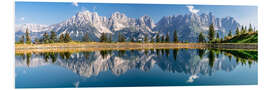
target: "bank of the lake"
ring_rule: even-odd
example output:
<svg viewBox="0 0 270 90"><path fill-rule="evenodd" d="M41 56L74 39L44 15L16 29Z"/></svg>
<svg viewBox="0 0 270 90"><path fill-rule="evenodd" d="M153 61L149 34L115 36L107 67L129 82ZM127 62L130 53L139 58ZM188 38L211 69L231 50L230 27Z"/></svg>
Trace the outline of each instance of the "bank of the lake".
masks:
<svg viewBox="0 0 270 90"><path fill-rule="evenodd" d="M128 42L114 43L110 43L92 42L72 42L68 43L61 43L41 44L15 44L15 49L16 53L29 52L53 52L58 51L56 52L67 51L87 51L106 50L122 50L141 49L160 49L179 48L186 48L203 49L208 48L227 49L257 49L257 44L255 43L217 43L213 44L207 43L134 43Z"/></svg>

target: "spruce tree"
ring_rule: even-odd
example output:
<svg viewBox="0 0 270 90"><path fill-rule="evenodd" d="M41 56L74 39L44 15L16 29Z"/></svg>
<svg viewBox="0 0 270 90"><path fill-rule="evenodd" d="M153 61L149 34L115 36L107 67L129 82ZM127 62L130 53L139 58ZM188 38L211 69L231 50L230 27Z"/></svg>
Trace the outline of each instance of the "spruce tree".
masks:
<svg viewBox="0 0 270 90"><path fill-rule="evenodd" d="M217 31L216 35L216 39L219 39L219 33Z"/></svg>
<svg viewBox="0 0 270 90"><path fill-rule="evenodd" d="M160 42L160 37L159 32L156 37L156 41L157 43Z"/></svg>
<svg viewBox="0 0 270 90"><path fill-rule="evenodd" d="M88 33L85 33L82 40L84 42L89 42L90 40Z"/></svg>
<svg viewBox="0 0 270 90"><path fill-rule="evenodd" d="M131 42L135 42L134 38L131 38Z"/></svg>
<svg viewBox="0 0 270 90"><path fill-rule="evenodd" d="M173 38L174 36L173 40L176 44L178 41L178 35L176 29L174 32Z"/></svg>
<svg viewBox="0 0 270 90"><path fill-rule="evenodd" d="M61 34L59 38L59 42L62 42L60 43L64 42L64 38L65 38L64 34Z"/></svg>
<svg viewBox="0 0 270 90"><path fill-rule="evenodd" d="M57 37L55 32L53 31L51 31L50 39L50 43L54 43L57 42Z"/></svg>
<svg viewBox="0 0 270 90"><path fill-rule="evenodd" d="M111 43L112 41L112 34L109 34L108 39L107 41Z"/></svg>
<svg viewBox="0 0 270 90"><path fill-rule="evenodd" d="M31 36L30 38L28 27L26 30L26 43L29 44L31 43Z"/></svg>
<svg viewBox="0 0 270 90"><path fill-rule="evenodd" d="M144 41L145 43L148 42L148 35L145 35Z"/></svg>
<svg viewBox="0 0 270 90"><path fill-rule="evenodd" d="M72 41L72 40L69 34L70 33L65 33L64 42L67 42L65 43L70 42Z"/></svg>
<svg viewBox="0 0 270 90"><path fill-rule="evenodd" d="M106 33L101 33L100 42L106 42L107 40L107 38Z"/></svg>
<svg viewBox="0 0 270 90"><path fill-rule="evenodd" d="M214 25L212 24L211 23L209 27L208 38L209 38L209 42L211 42L216 38L214 37L215 35Z"/></svg>
<svg viewBox="0 0 270 90"><path fill-rule="evenodd" d="M42 42L45 43L49 43L49 36L47 32L46 31L43 35Z"/></svg>
<svg viewBox="0 0 270 90"><path fill-rule="evenodd" d="M119 31L118 36L118 42L125 42L125 38Z"/></svg>
<svg viewBox="0 0 270 90"><path fill-rule="evenodd" d="M162 35L161 40L162 44L163 43L165 42L165 37L166 36Z"/></svg>
<svg viewBox="0 0 270 90"><path fill-rule="evenodd" d="M202 33L203 32L201 32L198 37L198 41L201 43L204 43L205 42L205 38Z"/></svg>
<svg viewBox="0 0 270 90"><path fill-rule="evenodd" d="M249 33L253 32L252 25L250 24L248 31Z"/></svg>
<svg viewBox="0 0 270 90"><path fill-rule="evenodd" d="M238 26L236 30L236 35L240 35L240 32Z"/></svg>
<svg viewBox="0 0 270 90"><path fill-rule="evenodd" d="M229 37L232 37L232 30L230 30L228 34Z"/></svg>
<svg viewBox="0 0 270 90"><path fill-rule="evenodd" d="M169 33L167 33L166 37L165 42L169 43L170 41Z"/></svg>

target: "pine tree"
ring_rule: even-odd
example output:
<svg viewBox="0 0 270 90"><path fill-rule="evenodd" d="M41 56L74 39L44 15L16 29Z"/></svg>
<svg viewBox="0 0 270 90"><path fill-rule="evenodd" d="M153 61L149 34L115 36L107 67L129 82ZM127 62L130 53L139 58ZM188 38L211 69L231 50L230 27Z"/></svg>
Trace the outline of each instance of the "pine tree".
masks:
<svg viewBox="0 0 270 90"><path fill-rule="evenodd" d="M70 42L72 41L72 40L69 34L70 33L65 33L64 42L67 42L65 43Z"/></svg>
<svg viewBox="0 0 270 90"><path fill-rule="evenodd" d="M229 37L232 37L232 30L230 30L228 34Z"/></svg>
<svg viewBox="0 0 270 90"><path fill-rule="evenodd" d="M107 37L105 33L101 33L100 42L106 42L107 41Z"/></svg>
<svg viewBox="0 0 270 90"><path fill-rule="evenodd" d="M144 41L145 43L148 42L148 35L145 35Z"/></svg>
<svg viewBox="0 0 270 90"><path fill-rule="evenodd" d="M59 38L59 42L64 42L64 38L65 38L64 34L61 34Z"/></svg>
<svg viewBox="0 0 270 90"><path fill-rule="evenodd" d="M151 38L151 43L154 43L155 39L154 41L154 37Z"/></svg>
<svg viewBox="0 0 270 90"><path fill-rule="evenodd" d="M24 40L25 38L23 34L20 38L19 43L24 43Z"/></svg>
<svg viewBox="0 0 270 90"><path fill-rule="evenodd" d="M165 42L168 42L166 43L170 42L170 40L169 33L167 33L166 37Z"/></svg>
<svg viewBox="0 0 270 90"><path fill-rule="evenodd" d="M160 37L159 32L156 37L156 41L157 43L160 42Z"/></svg>
<svg viewBox="0 0 270 90"><path fill-rule="evenodd" d="M119 31L118 36L118 42L125 42L125 38Z"/></svg>
<svg viewBox="0 0 270 90"><path fill-rule="evenodd" d="M252 25L250 24L248 31L249 33L253 32Z"/></svg>
<svg viewBox="0 0 270 90"><path fill-rule="evenodd" d="M179 42L178 39L178 35L176 29L174 32L173 38L174 36L174 40L172 40L176 43Z"/></svg>
<svg viewBox="0 0 270 90"><path fill-rule="evenodd" d="M90 40L89 35L88 37L88 33L85 33L82 40L84 42L89 42Z"/></svg>
<svg viewBox="0 0 270 90"><path fill-rule="evenodd" d="M162 44L163 43L165 42L165 37L166 36L162 35L161 40Z"/></svg>
<svg viewBox="0 0 270 90"><path fill-rule="evenodd" d="M215 35L214 25L212 24L210 24L209 29L208 37L209 35L208 39L209 37L209 42L211 42L216 38L214 37Z"/></svg>
<svg viewBox="0 0 270 90"><path fill-rule="evenodd" d="M134 38L131 38L131 42L135 42Z"/></svg>
<svg viewBox="0 0 270 90"><path fill-rule="evenodd" d="M26 43L29 44L31 43L31 36L30 38L28 27L26 30Z"/></svg>
<svg viewBox="0 0 270 90"><path fill-rule="evenodd" d="M205 42L205 38L202 33L203 32L201 32L198 37L198 41L201 43L204 43Z"/></svg>
<svg viewBox="0 0 270 90"><path fill-rule="evenodd" d="M112 41L112 34L109 34L108 39L107 41L111 43Z"/></svg>
<svg viewBox="0 0 270 90"><path fill-rule="evenodd" d="M57 42L57 37L55 32L53 31L51 31L50 39L50 43L54 43Z"/></svg>
<svg viewBox="0 0 270 90"><path fill-rule="evenodd" d="M240 32L238 26L236 30L236 35L240 35Z"/></svg>
<svg viewBox="0 0 270 90"><path fill-rule="evenodd" d="M45 43L49 43L49 36L47 32L46 31L43 35L42 42Z"/></svg>
<svg viewBox="0 0 270 90"><path fill-rule="evenodd" d="M219 39L219 33L217 31L216 35L216 39Z"/></svg>

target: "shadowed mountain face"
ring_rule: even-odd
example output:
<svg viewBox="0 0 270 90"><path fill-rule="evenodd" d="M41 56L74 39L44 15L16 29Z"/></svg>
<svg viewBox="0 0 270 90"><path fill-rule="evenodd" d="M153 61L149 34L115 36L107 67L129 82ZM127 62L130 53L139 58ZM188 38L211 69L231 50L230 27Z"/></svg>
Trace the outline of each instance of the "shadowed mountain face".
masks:
<svg viewBox="0 0 270 90"><path fill-rule="evenodd" d="M137 51L139 50L119 51L105 51L87 52L69 53L71 52L55 53L49 53L27 54L16 54L16 67L26 66L29 67L37 67L51 64L63 67L83 77L89 78L92 76L98 76L102 72L106 72L110 71L117 76L124 74L130 70L139 70L145 72L149 72L152 68L156 66L165 72L178 73L183 73L187 75L196 75L198 74L210 76L214 73L218 71L224 71L229 72L234 70L239 64L239 63L246 64L252 65L252 63L256 63L256 60L252 59L244 58L237 57L230 53L218 51L208 50L200 50L192 49L194 50L180 49L179 50L175 49L170 50L168 49L158 49L154 50L143 50Z"/></svg>
<svg viewBox="0 0 270 90"><path fill-rule="evenodd" d="M81 40L83 36L87 33L91 39L98 42L102 32L103 33L107 33L112 35L114 41L118 40L117 39L118 33L123 34L127 40L131 40L131 37L136 37L135 40L142 40L146 35L149 37L154 37L158 33L165 36L168 32L172 37L175 30L179 36L179 40L184 41L188 41L193 42L197 41L197 37L200 32L207 33L209 24L214 24L215 28L221 37L228 34L229 30L232 30L232 32L235 32L236 28L241 25L232 17L216 18L212 13L206 14L205 13L200 15L194 14L189 14L173 16L165 16L155 24L153 20L150 16L142 16L138 18L132 18L128 17L123 13L117 12L113 13L110 17L99 16L97 12L83 11L78 13L70 18L62 22L51 25L39 25L31 24L15 25L15 29L16 33L15 32L16 41L22 35L27 27L30 31L30 35L34 38L39 38L46 32L55 31L59 37L60 34L69 33L73 40Z"/></svg>

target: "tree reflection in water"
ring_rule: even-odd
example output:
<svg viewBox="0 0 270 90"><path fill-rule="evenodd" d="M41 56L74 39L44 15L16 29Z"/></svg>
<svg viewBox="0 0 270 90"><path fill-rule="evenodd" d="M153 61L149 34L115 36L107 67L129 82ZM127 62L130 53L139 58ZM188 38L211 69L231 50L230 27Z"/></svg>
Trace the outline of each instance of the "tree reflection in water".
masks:
<svg viewBox="0 0 270 90"><path fill-rule="evenodd" d="M190 75L195 75L197 74L210 75L218 70L231 71L238 65L247 65L252 66L252 64L257 62L257 51L241 51L219 50L193 49L148 49L146 50L106 50L90 52L59 52L37 53L32 53L16 54L16 65L35 66L40 66L35 64L53 64L61 66L71 70L81 76L87 77L91 77L93 75L97 75L103 71L112 71L115 75L119 75L124 73L132 69L138 69L144 71L150 71L153 66L156 65L161 69L166 72L180 73L184 73ZM38 58L43 58L37 60L44 60L42 61L34 61L40 63L32 63L31 59L36 59Z"/></svg>

